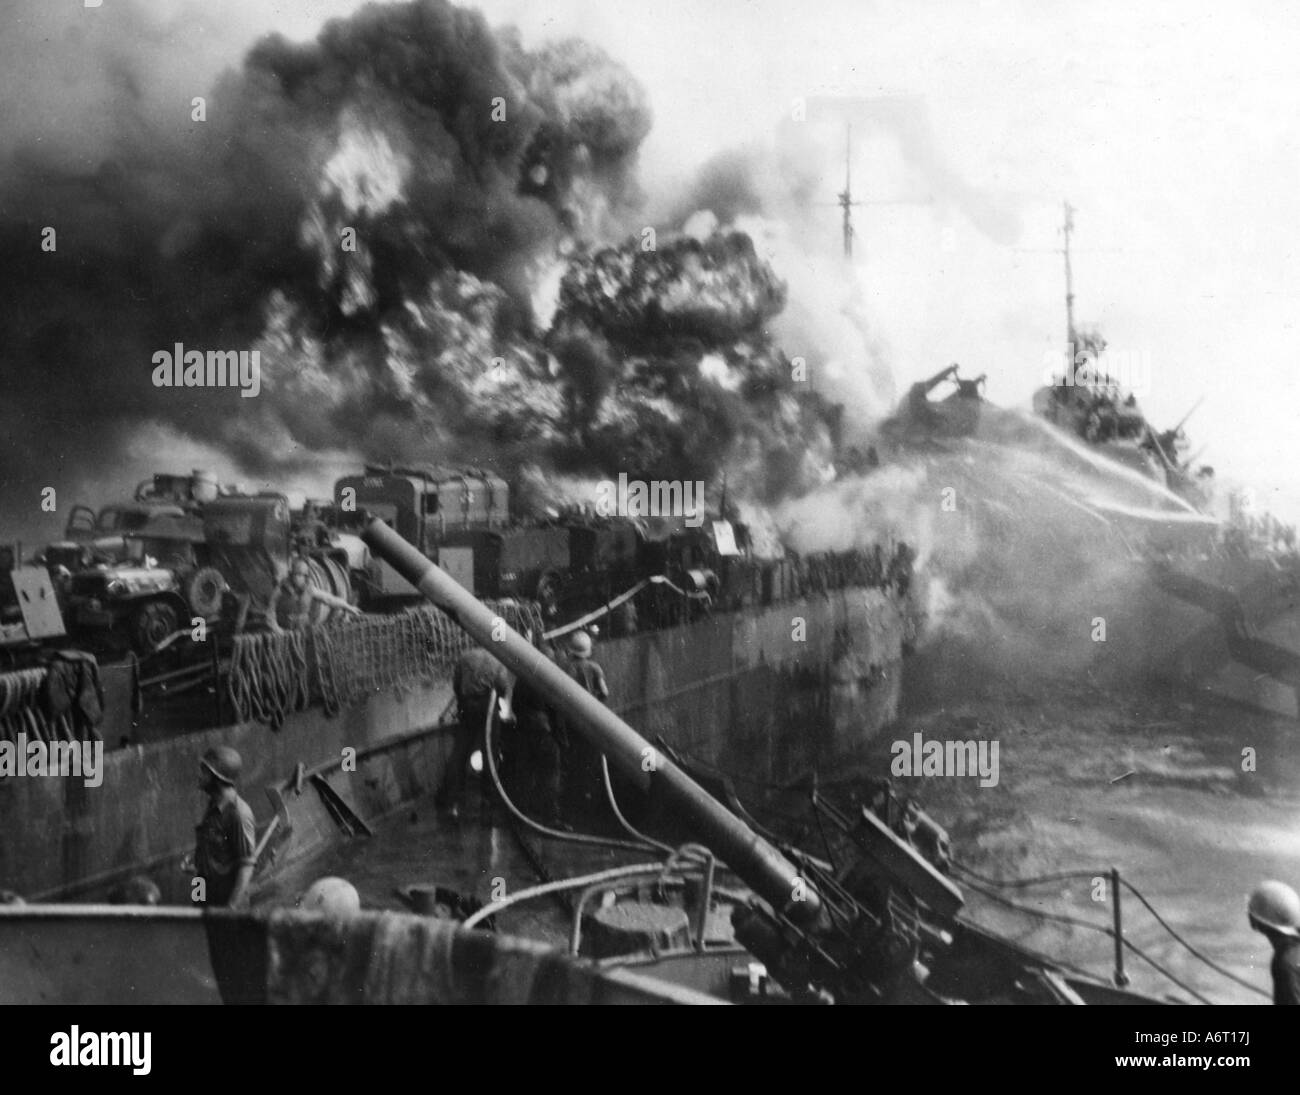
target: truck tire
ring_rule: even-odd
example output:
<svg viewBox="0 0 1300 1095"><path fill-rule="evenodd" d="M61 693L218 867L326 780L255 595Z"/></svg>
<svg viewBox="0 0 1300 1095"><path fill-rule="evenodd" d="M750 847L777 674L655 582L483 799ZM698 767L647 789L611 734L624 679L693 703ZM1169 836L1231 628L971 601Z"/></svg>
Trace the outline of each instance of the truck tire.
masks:
<svg viewBox="0 0 1300 1095"><path fill-rule="evenodd" d="M213 567L207 566L199 569L189 578L185 585L185 597L195 615L210 619L220 614L223 595L227 588L227 584L220 571Z"/></svg>
<svg viewBox="0 0 1300 1095"><path fill-rule="evenodd" d="M335 559L320 556L308 558L310 580L314 586L350 602L352 598L348 573L345 567ZM318 603L313 606L310 621L314 625L319 626L346 613L323 604Z"/></svg>
<svg viewBox="0 0 1300 1095"><path fill-rule="evenodd" d="M332 592L330 579L327 571L319 558L307 558L310 584L317 589L327 592ZM328 620L333 610L328 606L318 602L313 602L308 617L309 624L313 626L321 626Z"/></svg>
<svg viewBox="0 0 1300 1095"><path fill-rule="evenodd" d="M153 600L144 603L133 612L129 620L128 631L133 649L140 655L151 653L164 639L178 629L178 616L174 607L165 601Z"/></svg>

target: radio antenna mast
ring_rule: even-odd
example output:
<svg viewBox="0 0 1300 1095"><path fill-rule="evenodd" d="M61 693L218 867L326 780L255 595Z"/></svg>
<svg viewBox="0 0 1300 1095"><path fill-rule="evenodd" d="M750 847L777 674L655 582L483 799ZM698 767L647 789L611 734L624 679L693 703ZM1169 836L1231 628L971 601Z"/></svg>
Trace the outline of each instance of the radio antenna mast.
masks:
<svg viewBox="0 0 1300 1095"><path fill-rule="evenodd" d="M1063 242L1062 252L1064 259L1066 294L1067 346L1073 347L1075 343L1075 331L1073 321L1073 312L1074 300L1070 251L1070 240L1073 229L1073 220L1074 208L1066 201L1064 207Z"/></svg>

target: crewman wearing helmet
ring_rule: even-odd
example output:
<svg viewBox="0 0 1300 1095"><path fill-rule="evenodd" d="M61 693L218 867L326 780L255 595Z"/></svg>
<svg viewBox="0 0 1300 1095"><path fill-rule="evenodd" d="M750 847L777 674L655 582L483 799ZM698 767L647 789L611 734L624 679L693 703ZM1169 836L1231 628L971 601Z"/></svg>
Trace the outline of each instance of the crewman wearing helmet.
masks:
<svg viewBox="0 0 1300 1095"><path fill-rule="evenodd" d="M208 809L196 829L195 869L197 877L203 880L201 899L205 905L244 908L248 906L250 885L256 860L256 843L254 817L250 807L238 794L236 787L243 763L238 752L227 746L218 746L207 750L200 763L200 787L208 796Z"/></svg>
<svg viewBox="0 0 1300 1095"><path fill-rule="evenodd" d="M594 808L597 801L604 796L600 751L577 734L569 734L565 725L564 731L569 743L564 759L563 790L567 815L574 817ZM587 631L579 630L572 633L564 651L563 669L590 694L606 704L611 694L603 670L593 658L593 639Z"/></svg>
<svg viewBox="0 0 1300 1095"><path fill-rule="evenodd" d="M518 792L519 806L530 816L547 824L564 824L561 816L563 753L569 746L562 719L544 694L523 677L516 681L512 695L511 708L515 721L515 730L508 738L509 748L506 755L513 786ZM543 643L539 648L547 659L554 662L555 654L549 643Z"/></svg>
<svg viewBox="0 0 1300 1095"><path fill-rule="evenodd" d="M495 692L499 702L509 696L513 680L503 665L488 650L475 646L466 650L459 659L453 673L453 692L457 701L458 719L451 752L436 799L437 806L449 819L459 819L467 781L467 767L475 751L483 751L491 695ZM497 718L497 710L492 710L492 718Z"/></svg>
<svg viewBox="0 0 1300 1095"><path fill-rule="evenodd" d="M593 648L592 638L586 631L578 630L571 636L568 649L569 659L567 671L587 691L601 701L608 700L610 693L603 670L592 658Z"/></svg>
<svg viewBox="0 0 1300 1095"><path fill-rule="evenodd" d="M330 876L316 880L298 899L297 907L303 911L323 914L332 919L341 920L360 913L360 897L354 886L346 880L338 877Z"/></svg>
<svg viewBox="0 0 1300 1095"><path fill-rule="evenodd" d="M1290 886L1278 881L1270 880L1262 883L1251 894L1248 905L1248 916L1251 927L1265 935L1273 946L1274 953L1271 965L1275 1005L1300 1005L1300 896Z"/></svg>

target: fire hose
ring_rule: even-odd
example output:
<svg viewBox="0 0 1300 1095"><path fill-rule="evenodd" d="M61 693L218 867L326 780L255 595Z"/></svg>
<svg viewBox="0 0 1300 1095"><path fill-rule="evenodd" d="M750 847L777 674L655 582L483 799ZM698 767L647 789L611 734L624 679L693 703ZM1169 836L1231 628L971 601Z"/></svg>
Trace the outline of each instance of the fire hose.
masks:
<svg viewBox="0 0 1300 1095"><path fill-rule="evenodd" d="M604 605L578 619L545 632L542 636L545 640L549 641L585 627L605 616L628 601L650 585L662 585L689 600L710 600L708 593L692 592L680 588L664 575L655 575L642 580L633 587Z"/></svg>
<svg viewBox="0 0 1300 1095"><path fill-rule="evenodd" d="M642 790L657 794L689 824L693 824L705 842L737 875L792 922L812 927L822 925L824 912L821 896L798 868L690 779L686 774L523 637L377 518L368 523L362 537L369 547L517 676L524 678L563 713L571 729L585 737Z"/></svg>

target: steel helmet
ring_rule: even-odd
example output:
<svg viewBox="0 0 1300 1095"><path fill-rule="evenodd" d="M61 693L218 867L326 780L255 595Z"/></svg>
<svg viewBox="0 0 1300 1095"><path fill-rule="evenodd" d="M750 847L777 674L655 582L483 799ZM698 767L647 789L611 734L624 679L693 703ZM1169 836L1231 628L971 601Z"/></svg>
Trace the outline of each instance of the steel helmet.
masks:
<svg viewBox="0 0 1300 1095"><path fill-rule="evenodd" d="M160 888L147 876L137 875L131 877L110 894L110 902L114 904L148 906L157 906L161 900Z"/></svg>
<svg viewBox="0 0 1300 1095"><path fill-rule="evenodd" d="M228 746L218 746L210 749L205 753L201 761L201 766L220 781L233 786L239 778L242 767L242 759L236 750Z"/></svg>
<svg viewBox="0 0 1300 1095"><path fill-rule="evenodd" d="M1300 937L1300 895L1291 887L1279 881L1269 880L1261 883L1251 894L1248 905L1248 913L1252 923L1286 935Z"/></svg>
<svg viewBox="0 0 1300 1095"><path fill-rule="evenodd" d="M330 916L340 917L353 915L360 911L360 902L359 895L355 888L344 879L336 877L325 877L313 882L298 900L298 907L304 911L323 913Z"/></svg>
<svg viewBox="0 0 1300 1095"><path fill-rule="evenodd" d="M578 658L587 658L591 656L593 648L592 638L584 631L579 630L574 633L570 640L569 647L571 654Z"/></svg>

